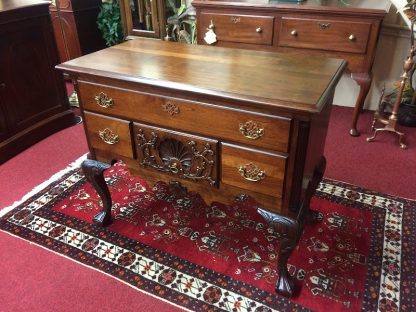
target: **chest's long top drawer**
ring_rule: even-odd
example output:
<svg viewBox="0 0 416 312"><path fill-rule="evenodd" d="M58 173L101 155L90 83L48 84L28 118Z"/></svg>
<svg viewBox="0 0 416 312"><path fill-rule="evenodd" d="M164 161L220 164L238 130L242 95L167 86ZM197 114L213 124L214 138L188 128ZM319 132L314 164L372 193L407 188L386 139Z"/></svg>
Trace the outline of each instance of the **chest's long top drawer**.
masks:
<svg viewBox="0 0 416 312"><path fill-rule="evenodd" d="M282 17L280 32L279 46L334 51L358 53L364 53L366 52L369 35L371 28L371 23L367 22L347 21L343 21L325 18L321 19L317 18Z"/></svg>
<svg viewBox="0 0 416 312"><path fill-rule="evenodd" d="M202 29L207 29L207 32L211 27L217 36L217 41L222 41L266 45L272 45L273 39L273 34L274 16L268 16L248 15L240 14L233 14L217 13L203 12L200 16L198 23L201 23Z"/></svg>
<svg viewBox="0 0 416 312"><path fill-rule="evenodd" d="M79 87L81 103L84 109L100 113L119 116L125 119L144 122L156 125L162 125L170 128L227 140L282 152L287 152L291 122L290 118L246 112L240 110L228 109L213 105L205 104L146 94L130 90L115 88L84 82L79 82Z"/></svg>

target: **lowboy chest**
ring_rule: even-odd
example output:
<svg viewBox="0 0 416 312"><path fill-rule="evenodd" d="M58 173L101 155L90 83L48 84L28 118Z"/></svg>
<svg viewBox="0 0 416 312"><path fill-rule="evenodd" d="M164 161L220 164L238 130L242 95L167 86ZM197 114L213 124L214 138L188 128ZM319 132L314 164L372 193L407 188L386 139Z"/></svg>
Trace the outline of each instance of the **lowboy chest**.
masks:
<svg viewBox="0 0 416 312"><path fill-rule="evenodd" d="M324 172L325 164L323 153L330 111L335 87L346 66L345 61L315 57L305 58L284 54L181 44L143 39L137 39L63 63L57 67L75 79L90 151L89 158L83 165L84 172L103 198L104 210L94 218L96 222L107 226L111 221L111 197L102 175L104 170L116 159L124 161L132 173L146 178L149 182L168 181L175 192L182 192L185 187L199 192L207 202L215 200L229 201L239 194L251 195L258 203L258 210L273 227L286 234L280 245L281 253L278 265L279 281L276 287L281 294L292 295L293 284L286 267L287 259L299 239L305 218L309 215L309 201Z"/></svg>

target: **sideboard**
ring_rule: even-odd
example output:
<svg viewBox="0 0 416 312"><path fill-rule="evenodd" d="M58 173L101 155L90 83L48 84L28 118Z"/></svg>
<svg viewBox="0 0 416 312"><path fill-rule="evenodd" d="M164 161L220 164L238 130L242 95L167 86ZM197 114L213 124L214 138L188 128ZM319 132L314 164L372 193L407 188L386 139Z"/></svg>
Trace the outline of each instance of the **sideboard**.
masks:
<svg viewBox="0 0 416 312"><path fill-rule="evenodd" d="M351 76L359 86L360 90L355 104L350 131L351 136L358 136L357 123L372 81L371 72L374 60L381 23L391 4L389 0L330 0L324 1L308 0L298 3L287 1L243 0L193 0L192 5L197 9L197 38L198 44L207 44L204 38L207 32L216 35L216 42L207 41L217 46L234 47L250 49L285 52L310 56L317 55L327 57L334 57L346 59Z"/></svg>
<svg viewBox="0 0 416 312"><path fill-rule="evenodd" d="M90 152L89 157L82 165L85 174L102 198L104 208L93 220L104 226L112 222L110 193L102 174L117 159L122 160L133 174L137 174L152 183L160 180L169 181L173 193L184 194L188 189L199 192L207 203L215 200L230 201L240 194L253 197L258 202L258 211L283 237L279 245L280 256L277 264L279 277L275 290L286 295L293 295L294 283L287 270L287 259L299 240L305 220L310 217L309 202L325 171L324 144L335 87L347 65L344 60L315 57L304 58L287 54L180 44L141 38L129 41L70 61L58 66L76 82Z"/></svg>
<svg viewBox="0 0 416 312"><path fill-rule="evenodd" d="M62 74L56 71L54 67L58 62L58 56L48 9L49 2L38 0L8 0L0 2L0 164L9 159L38 141L57 131L74 124L74 115L69 106Z"/></svg>

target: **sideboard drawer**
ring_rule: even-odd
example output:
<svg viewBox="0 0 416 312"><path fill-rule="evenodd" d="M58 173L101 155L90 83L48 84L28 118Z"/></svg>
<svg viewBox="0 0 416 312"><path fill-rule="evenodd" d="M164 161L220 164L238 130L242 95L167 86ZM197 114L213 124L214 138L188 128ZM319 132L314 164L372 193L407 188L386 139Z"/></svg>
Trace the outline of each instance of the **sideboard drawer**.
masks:
<svg viewBox="0 0 416 312"><path fill-rule="evenodd" d="M133 157L133 151L131 141L130 122L123 120L104 116L87 112L84 112L84 116L88 138L91 146L94 148L102 150L110 151L115 154L128 157Z"/></svg>
<svg viewBox="0 0 416 312"><path fill-rule="evenodd" d="M288 152L288 146L291 123L291 118L246 112L241 110L227 109L212 105L152 95L130 90L108 87L79 81L79 87L81 103L84 109L106 114L115 114L121 118L148 123L163 125L170 128L199 134L263 148L284 152Z"/></svg>
<svg viewBox="0 0 416 312"><path fill-rule="evenodd" d="M222 172L221 181L226 184L231 185L256 192L276 197L282 197L283 191L283 186L285 175L287 159L286 156L243 148L227 144L222 144Z"/></svg>
<svg viewBox="0 0 416 312"><path fill-rule="evenodd" d="M218 41L223 41L243 43L267 45L272 45L273 39L273 32L274 16L266 16L248 15L234 14L212 13L202 12L198 23L201 23L203 29L208 29L212 25Z"/></svg>
<svg viewBox="0 0 416 312"><path fill-rule="evenodd" d="M371 22L342 21L329 19L315 19L291 17L282 17L282 22L280 32L279 46L335 51L358 53L366 53L368 40L371 28Z"/></svg>
<svg viewBox="0 0 416 312"><path fill-rule="evenodd" d="M218 141L206 138L161 128L138 123L134 123L133 129L135 145L138 163L143 168L154 170L160 173L168 174L174 177L201 183L205 183L211 186L218 186Z"/></svg>

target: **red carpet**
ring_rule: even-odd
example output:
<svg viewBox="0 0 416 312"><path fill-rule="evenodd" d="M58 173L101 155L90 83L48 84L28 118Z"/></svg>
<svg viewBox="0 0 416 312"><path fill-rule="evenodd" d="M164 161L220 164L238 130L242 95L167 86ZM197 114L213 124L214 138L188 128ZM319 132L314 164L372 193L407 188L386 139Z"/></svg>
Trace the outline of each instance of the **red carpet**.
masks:
<svg viewBox="0 0 416 312"><path fill-rule="evenodd" d="M179 198L170 193L166 185L161 182L150 190L145 181L130 176L123 166L116 166L107 171L107 178L113 194L113 211L116 221L106 230L90 224L93 215L97 213L99 199L78 168L1 219L0 228L11 233L111 275L135 287L165 300L195 311L307 311L311 310L358 311L371 311L410 310L415 292L412 282L413 276L411 263L416 255L410 243L416 238L416 227L412 223L416 216L416 203L371 192L340 183L328 181L322 183L312 203L312 208L322 213L324 222L308 226L297 249L289 260L291 273L295 276L301 290L298 296L290 300L274 295L276 256L275 248L278 235L269 229L255 212L252 201L248 199L239 200L230 206L214 203L210 206L205 205L199 196L193 193Z"/></svg>
<svg viewBox="0 0 416 312"><path fill-rule="evenodd" d="M33 311L56 311L56 306L60 307L59 311L96 311L99 307L100 311L174 311L178 309L139 293L129 287L92 270L83 267L71 261L55 255L41 248L31 245L0 232L0 261L2 265L0 272L0 311L24 311L29 307ZM372 114L368 112L362 115L359 124L359 129L365 134L358 138L352 138L347 134L353 109L335 106L332 112L325 153L328 161L326 176L337 180L344 181L370 189L407 198L416 198L414 187L416 183L416 128L404 128L409 146L408 150L400 150L397 145L396 138L387 134L379 138L377 142L369 143L365 141L371 121ZM77 125L55 134L37 144L0 166L0 207L5 207L20 199L23 195L87 151L82 125Z"/></svg>

